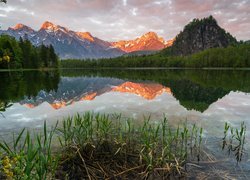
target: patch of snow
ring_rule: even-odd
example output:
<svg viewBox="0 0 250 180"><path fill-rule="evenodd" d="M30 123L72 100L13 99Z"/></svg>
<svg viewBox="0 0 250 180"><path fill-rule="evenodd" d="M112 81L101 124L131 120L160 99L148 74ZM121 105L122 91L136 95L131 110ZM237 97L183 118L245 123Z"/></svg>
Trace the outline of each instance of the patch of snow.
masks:
<svg viewBox="0 0 250 180"><path fill-rule="evenodd" d="M130 46L130 43L128 43L126 44L125 45L126 48Z"/></svg>
<svg viewBox="0 0 250 180"><path fill-rule="evenodd" d="M48 33L52 33L54 31L51 29L46 29L45 31Z"/></svg>

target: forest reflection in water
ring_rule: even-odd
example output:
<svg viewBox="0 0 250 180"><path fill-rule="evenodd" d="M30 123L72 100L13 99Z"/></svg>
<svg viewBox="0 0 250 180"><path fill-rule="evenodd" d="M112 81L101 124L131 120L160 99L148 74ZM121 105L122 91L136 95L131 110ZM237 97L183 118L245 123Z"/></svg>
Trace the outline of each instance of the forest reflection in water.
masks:
<svg viewBox="0 0 250 180"><path fill-rule="evenodd" d="M234 119L236 121L246 121L249 115L250 103L250 71L240 70L180 70L146 69L135 70L127 69L97 70L77 69L70 70L52 71L26 71L0 72L1 83L0 90L0 108L2 116L0 116L1 129L10 128L23 122L28 122L53 118L59 119L61 117L69 115L79 112L92 111L106 113L114 112L123 113L129 116L136 117L140 114L143 115L152 115L159 118L163 113L168 115L170 119L186 118L195 119L218 118L222 121ZM11 126L5 125L11 122Z"/></svg>

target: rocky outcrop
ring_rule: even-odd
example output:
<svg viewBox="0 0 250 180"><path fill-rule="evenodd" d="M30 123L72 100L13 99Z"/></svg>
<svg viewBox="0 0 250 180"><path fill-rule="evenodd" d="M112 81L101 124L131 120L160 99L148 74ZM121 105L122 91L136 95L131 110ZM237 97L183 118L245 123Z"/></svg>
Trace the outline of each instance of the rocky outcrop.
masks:
<svg viewBox="0 0 250 180"><path fill-rule="evenodd" d="M164 50L163 53L170 55L184 56L187 55L199 52L209 48L222 47L226 47L231 44L237 43L237 40L218 25L216 20L211 16L206 18L200 19L195 19L183 28L185 29L177 35L173 44L171 47Z"/></svg>

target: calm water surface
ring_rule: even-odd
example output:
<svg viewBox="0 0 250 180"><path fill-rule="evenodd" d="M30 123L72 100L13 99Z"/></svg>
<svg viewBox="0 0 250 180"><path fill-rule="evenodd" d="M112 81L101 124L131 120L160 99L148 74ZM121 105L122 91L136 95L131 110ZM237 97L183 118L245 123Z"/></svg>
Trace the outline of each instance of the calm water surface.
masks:
<svg viewBox="0 0 250 180"><path fill-rule="evenodd" d="M151 119L157 122L165 115L173 127L181 121L191 123L195 123L203 127L205 131L204 136L211 139L219 139L223 137L224 123L228 122L237 128L244 121L248 130L246 139L247 141L246 147L249 147L250 115L250 71L241 70L150 70L72 70L52 71L43 72L37 71L13 72L0 72L0 108L2 112L0 115L0 131L3 137L5 133L24 127L40 127L45 119L52 124L66 116L82 113L89 111L104 113L121 113L125 117L132 117L140 121L146 116L151 115ZM208 146L215 151L220 148L215 146L216 143L208 143ZM247 158L245 168L249 168L249 162Z"/></svg>

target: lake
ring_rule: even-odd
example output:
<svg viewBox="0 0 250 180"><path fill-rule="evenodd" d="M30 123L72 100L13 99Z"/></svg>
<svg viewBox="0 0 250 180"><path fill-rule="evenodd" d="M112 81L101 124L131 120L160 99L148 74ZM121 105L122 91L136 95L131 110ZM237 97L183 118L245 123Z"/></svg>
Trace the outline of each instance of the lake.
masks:
<svg viewBox="0 0 250 180"><path fill-rule="evenodd" d="M220 145L220 141L223 137L224 125L226 121L234 127L239 127L241 122L245 122L247 128L246 143L247 152L249 153L250 106L250 71L244 70L181 70L151 69L120 69L102 70L70 69L72 70L48 71L22 71L0 72L0 107L1 111L0 118L0 131L3 139L6 133L18 130L23 127L38 128L43 125L44 120L51 124L68 116L89 111L100 113L114 114L121 113L123 117L133 118L139 123L146 117L150 116L152 121L159 122L165 116L173 127L177 126L180 122L192 124L196 124L204 128L204 136L207 140L206 144L208 148L219 157ZM246 154L243 170L248 171L250 170L248 157Z"/></svg>

